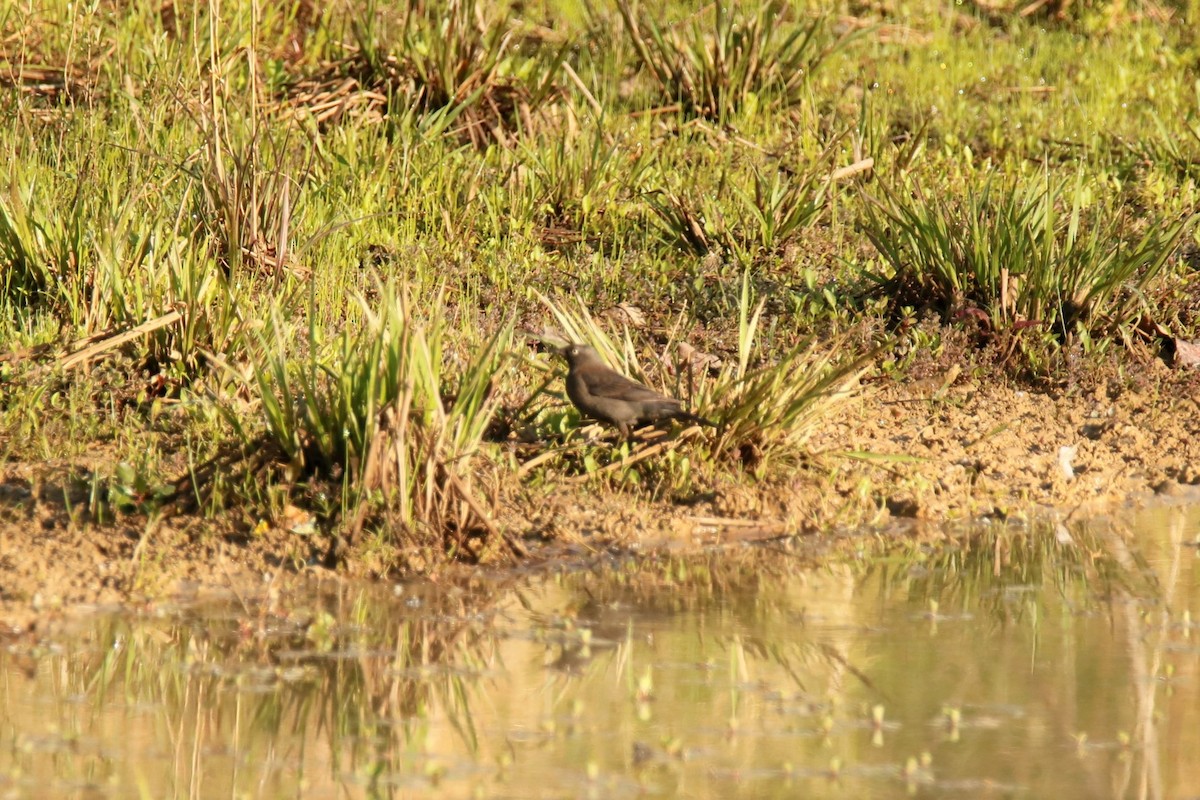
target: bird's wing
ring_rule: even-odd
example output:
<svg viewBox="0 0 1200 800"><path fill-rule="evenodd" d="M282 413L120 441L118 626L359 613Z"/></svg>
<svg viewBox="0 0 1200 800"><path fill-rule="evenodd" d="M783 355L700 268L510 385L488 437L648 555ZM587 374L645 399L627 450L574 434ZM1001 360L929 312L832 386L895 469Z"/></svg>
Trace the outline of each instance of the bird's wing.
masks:
<svg viewBox="0 0 1200 800"><path fill-rule="evenodd" d="M592 395L608 397L614 397L635 402L641 402L653 400L668 400L671 399L633 380L613 371L607 371L589 373L585 375L585 380L588 390Z"/></svg>

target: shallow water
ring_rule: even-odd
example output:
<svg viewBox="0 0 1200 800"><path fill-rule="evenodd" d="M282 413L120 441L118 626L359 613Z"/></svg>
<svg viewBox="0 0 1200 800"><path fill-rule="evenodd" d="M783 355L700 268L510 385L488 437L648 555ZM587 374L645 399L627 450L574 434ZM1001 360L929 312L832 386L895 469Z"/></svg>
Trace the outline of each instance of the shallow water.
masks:
<svg viewBox="0 0 1200 800"><path fill-rule="evenodd" d="M465 586L343 587L331 593L155 608L138 615L101 615L73 624L47 644L10 644L0 654L0 798L447 797L939 797L1176 798L1200 795L1200 549L1200 509L1177 507L1139 513L1126 522L1026 528L987 526L913 540L843 536L836 558L778 544L714 551L695 558L605 562L550 574L478 578Z"/></svg>

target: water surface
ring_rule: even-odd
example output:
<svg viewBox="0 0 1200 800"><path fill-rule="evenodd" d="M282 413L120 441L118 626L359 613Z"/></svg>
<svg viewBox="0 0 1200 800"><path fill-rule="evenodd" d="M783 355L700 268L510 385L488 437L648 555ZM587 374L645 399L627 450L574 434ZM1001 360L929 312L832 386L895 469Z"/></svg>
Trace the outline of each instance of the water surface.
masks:
<svg viewBox="0 0 1200 800"><path fill-rule="evenodd" d="M1200 508L1174 507L1139 513L1129 521L1034 527L988 526L909 537L843 536L832 552L780 542L712 551L690 558L610 558L533 575L479 576L462 585L344 586L332 591L184 605L84 618L42 644L10 643L0 653L0 798L738 797L933 797L1180 798L1200 795L1200 572L1197 568Z"/></svg>

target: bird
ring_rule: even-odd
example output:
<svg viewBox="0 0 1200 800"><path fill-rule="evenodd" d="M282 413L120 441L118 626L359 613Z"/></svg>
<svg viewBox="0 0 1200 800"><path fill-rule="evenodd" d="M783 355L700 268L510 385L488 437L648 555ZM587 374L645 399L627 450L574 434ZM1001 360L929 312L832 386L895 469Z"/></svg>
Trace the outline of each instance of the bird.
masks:
<svg viewBox="0 0 1200 800"><path fill-rule="evenodd" d="M619 373L606 365L593 347L581 344L568 344L559 350L569 366L566 382L567 395L576 408L586 416L605 422L617 428L623 439L628 440L632 429L641 423L653 423L668 419L674 419L715 427L715 423L683 409L680 400L664 395Z"/></svg>

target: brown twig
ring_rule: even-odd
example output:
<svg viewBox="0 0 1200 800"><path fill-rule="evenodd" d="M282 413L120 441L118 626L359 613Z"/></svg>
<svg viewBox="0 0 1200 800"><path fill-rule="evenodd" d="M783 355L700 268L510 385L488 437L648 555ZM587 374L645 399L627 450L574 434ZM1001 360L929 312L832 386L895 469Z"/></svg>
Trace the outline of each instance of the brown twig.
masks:
<svg viewBox="0 0 1200 800"><path fill-rule="evenodd" d="M872 169L874 165L874 158L868 157L849 165L835 170L829 177L830 182L835 182Z"/></svg>

